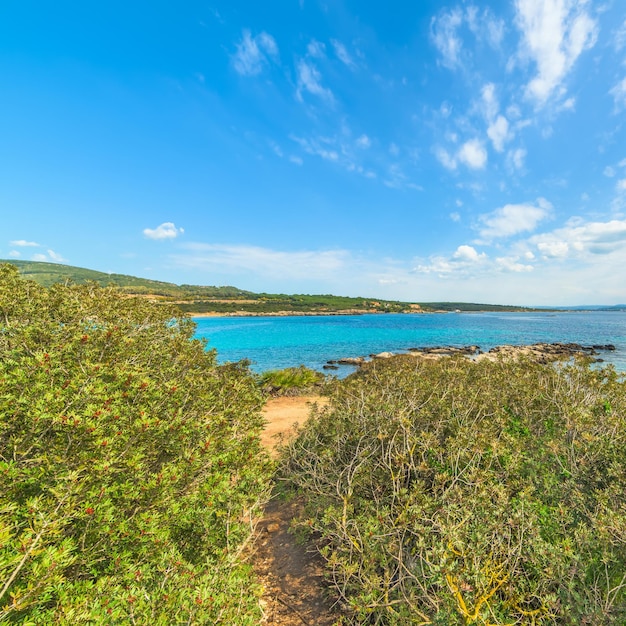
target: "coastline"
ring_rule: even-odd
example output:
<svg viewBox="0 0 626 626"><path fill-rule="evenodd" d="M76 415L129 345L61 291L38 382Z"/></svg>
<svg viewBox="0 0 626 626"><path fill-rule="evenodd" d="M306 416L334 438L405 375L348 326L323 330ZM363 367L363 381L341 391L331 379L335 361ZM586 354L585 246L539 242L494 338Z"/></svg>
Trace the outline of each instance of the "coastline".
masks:
<svg viewBox="0 0 626 626"><path fill-rule="evenodd" d="M388 312L376 310L348 309L339 311L290 311L256 312L243 311L231 312L202 312L198 313L190 312L186 312L191 318L230 317L306 317L329 316L360 315L378 315L399 314L403 315L410 314L422 314L431 313L423 311ZM444 313L442 311L433 311L432 313Z"/></svg>

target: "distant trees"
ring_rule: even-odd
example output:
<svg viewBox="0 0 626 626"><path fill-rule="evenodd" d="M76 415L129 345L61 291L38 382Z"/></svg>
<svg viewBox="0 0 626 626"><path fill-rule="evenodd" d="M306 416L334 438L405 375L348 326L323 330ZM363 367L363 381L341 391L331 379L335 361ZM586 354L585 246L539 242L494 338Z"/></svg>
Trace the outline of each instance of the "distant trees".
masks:
<svg viewBox="0 0 626 626"><path fill-rule="evenodd" d="M261 394L244 365L217 366L214 354L193 338L194 326L173 307L158 305L92 285L43 287L20 278L14 266L0 266L0 622L27 624L97 624L258 623L259 612L255 589L239 555L250 534L252 517L267 493L270 464L259 443Z"/></svg>

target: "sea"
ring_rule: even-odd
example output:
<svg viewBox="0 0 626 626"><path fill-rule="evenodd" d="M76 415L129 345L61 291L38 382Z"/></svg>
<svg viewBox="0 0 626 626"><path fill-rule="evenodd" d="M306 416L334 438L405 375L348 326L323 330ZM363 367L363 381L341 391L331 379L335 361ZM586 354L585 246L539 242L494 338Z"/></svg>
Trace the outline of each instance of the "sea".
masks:
<svg viewBox="0 0 626 626"><path fill-rule="evenodd" d="M321 371L327 362L347 357L364 357L382 352L403 353L410 348L444 346L459 347L477 345L484 351L501 344L523 345L541 342L572 342L584 345L613 344L617 350L601 352L598 356L621 372L626 372L626 311L578 311L556 312L492 313L374 314L323 316L249 317L195 317L197 338L206 338L209 348L216 348L219 363L248 360L253 370L258 372L302 365ZM354 371L352 366L341 366L338 370L327 372L341 378Z"/></svg>

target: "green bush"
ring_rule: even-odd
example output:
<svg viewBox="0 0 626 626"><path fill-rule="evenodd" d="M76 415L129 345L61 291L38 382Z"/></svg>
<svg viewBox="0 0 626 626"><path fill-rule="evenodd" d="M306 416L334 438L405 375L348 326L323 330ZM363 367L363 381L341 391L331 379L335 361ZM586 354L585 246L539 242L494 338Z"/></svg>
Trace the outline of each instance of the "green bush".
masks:
<svg viewBox="0 0 626 626"><path fill-rule="evenodd" d="M261 387L268 393L279 395L299 394L312 391L316 387L320 386L324 382L325 378L321 373L302 366L298 367L293 367L280 370L272 370L264 372L260 378Z"/></svg>
<svg viewBox="0 0 626 626"><path fill-rule="evenodd" d="M585 364L543 366L529 362L472 363L461 359L424 362L408 357L375 363L335 386L329 407L317 411L283 452L281 480L302 493L309 504L300 526L318 534L330 577L339 595L351 606L356 624L510 625L515 624L609 625L626 623L626 387L612 369L594 370Z"/></svg>
<svg viewBox="0 0 626 626"><path fill-rule="evenodd" d="M194 325L173 307L158 306L92 285L42 287L20 278L13 267L0 265L0 622L22 624L207 624L211 623L256 624L261 614L249 570L239 558L251 531L251 521L265 497L271 467L259 443L262 397L255 380L243 365L220 367L202 342L192 340Z"/></svg>

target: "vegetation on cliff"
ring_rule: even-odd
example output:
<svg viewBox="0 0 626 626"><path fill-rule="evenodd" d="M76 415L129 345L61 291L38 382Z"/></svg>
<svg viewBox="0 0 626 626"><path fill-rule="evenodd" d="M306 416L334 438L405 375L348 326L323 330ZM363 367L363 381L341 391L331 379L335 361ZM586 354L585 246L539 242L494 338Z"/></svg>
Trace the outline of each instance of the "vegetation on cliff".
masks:
<svg viewBox="0 0 626 626"><path fill-rule="evenodd" d="M251 533L251 520L266 496L271 464L259 443L262 397L256 381L243 365L217 366L214 352L193 338L194 325L173 306L158 306L139 298L122 297L117 290L89 285L44 287L20 278L14 266L0 266L0 623L19 624L143 624L208 623L256 624L260 618L258 599L248 568L241 562L240 553Z"/></svg>

